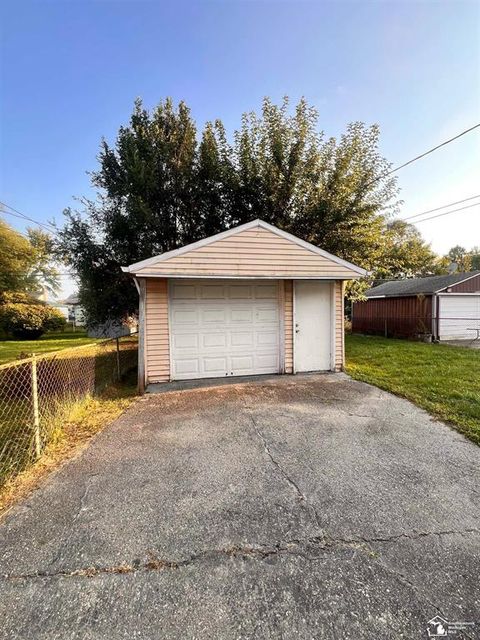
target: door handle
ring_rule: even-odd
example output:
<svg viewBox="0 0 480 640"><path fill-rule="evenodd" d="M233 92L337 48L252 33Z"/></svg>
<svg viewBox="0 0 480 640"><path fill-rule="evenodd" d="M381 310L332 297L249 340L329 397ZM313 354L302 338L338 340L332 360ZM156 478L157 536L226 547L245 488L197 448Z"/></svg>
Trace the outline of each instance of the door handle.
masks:
<svg viewBox="0 0 480 640"><path fill-rule="evenodd" d="M297 333L298 334L300 330L299 327L298 323L295 323L295 333Z"/></svg>

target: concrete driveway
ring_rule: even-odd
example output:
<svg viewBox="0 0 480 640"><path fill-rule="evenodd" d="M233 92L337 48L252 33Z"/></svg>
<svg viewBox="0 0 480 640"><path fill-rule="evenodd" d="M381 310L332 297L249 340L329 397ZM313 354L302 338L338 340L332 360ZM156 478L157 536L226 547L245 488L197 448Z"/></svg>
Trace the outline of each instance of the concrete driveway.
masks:
<svg viewBox="0 0 480 640"><path fill-rule="evenodd" d="M476 637L480 628L480 529L479 448L408 402L340 374L270 378L245 383L146 396L94 440L85 452L54 475L29 499L9 513L0 526L0 634L1 638L64 639L198 638L373 639L427 637L427 622L437 614L451 621L475 622L464 637Z"/></svg>

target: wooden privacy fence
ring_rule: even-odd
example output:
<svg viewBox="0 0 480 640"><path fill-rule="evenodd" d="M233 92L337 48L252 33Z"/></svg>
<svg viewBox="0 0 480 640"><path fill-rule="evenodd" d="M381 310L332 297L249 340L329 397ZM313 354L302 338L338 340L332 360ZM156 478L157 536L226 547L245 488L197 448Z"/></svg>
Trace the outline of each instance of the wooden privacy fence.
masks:
<svg viewBox="0 0 480 640"><path fill-rule="evenodd" d="M0 486L37 460L51 440L59 435L75 404L88 397L96 395L108 385L120 379L137 366L137 336L124 337L37 356L0 366Z"/></svg>

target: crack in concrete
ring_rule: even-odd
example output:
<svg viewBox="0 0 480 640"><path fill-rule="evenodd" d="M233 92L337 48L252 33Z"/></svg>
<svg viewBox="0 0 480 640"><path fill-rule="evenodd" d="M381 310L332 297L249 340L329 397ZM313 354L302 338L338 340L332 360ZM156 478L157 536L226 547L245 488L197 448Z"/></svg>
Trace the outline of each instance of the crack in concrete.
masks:
<svg viewBox="0 0 480 640"><path fill-rule="evenodd" d="M416 531L409 533L402 532L402 533L384 537L377 537L367 538L359 536L357 538L349 539L335 538L335 542L343 542L348 543L356 541L359 542L363 542L367 544L376 543L384 543L395 542L403 538L409 540L415 540L431 536L460 535L470 534L473 533L480 534L480 529L474 528L469 528L462 530L430 531Z"/></svg>
<svg viewBox="0 0 480 640"><path fill-rule="evenodd" d="M270 449L266 439L262 433L259 429L255 419L251 414L250 418L256 434L262 442L264 450L267 455L272 463L280 473L283 477L294 490L301 501L308 502L305 496L297 484L288 474L274 457Z"/></svg>
<svg viewBox="0 0 480 640"><path fill-rule="evenodd" d="M59 577L84 577L89 578L101 575L121 575L144 571L176 570L202 561L227 558L243 558L264 559L281 554L299 555L307 560L313 560L304 552L307 548L313 546L326 552L338 549L353 549L363 551L376 560L381 566L400 577L414 588L405 576L380 562L374 549L370 548L369 544L379 542L393 542L403 538L414 540L429 536L462 535L470 533L480 533L479 529L467 529L460 531L449 531L405 533L388 537L377 537L335 538L323 535L304 538L294 538L269 545L236 545L211 549L207 549L178 560L160 558L153 552L149 550L146 560L101 567L93 565L83 568L70 570L42 571L18 574L5 574L0 576L1 580L20 580L43 579Z"/></svg>
<svg viewBox="0 0 480 640"><path fill-rule="evenodd" d="M250 412L249 416L255 432L257 436L263 444L264 451L269 458L271 462L286 481L293 489L299 499L306 507L319 530L323 530L320 523L318 514L314 506L309 501L298 485L289 475L283 467L274 456L264 435L260 430L254 417Z"/></svg>
<svg viewBox="0 0 480 640"><path fill-rule="evenodd" d="M63 552L68 546L75 530L74 526L83 511L85 511L85 506L87 498L91 488L91 483L93 479L100 475L99 473L93 473L85 478L83 490L78 502L78 507L73 516L72 521L69 527L69 531L65 539L59 548L53 560L53 564L60 559Z"/></svg>

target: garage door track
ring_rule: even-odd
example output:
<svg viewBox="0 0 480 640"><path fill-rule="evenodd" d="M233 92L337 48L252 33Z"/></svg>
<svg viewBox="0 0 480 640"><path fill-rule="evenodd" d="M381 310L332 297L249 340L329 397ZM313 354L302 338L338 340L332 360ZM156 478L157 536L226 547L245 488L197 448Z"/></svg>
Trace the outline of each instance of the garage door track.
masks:
<svg viewBox="0 0 480 640"><path fill-rule="evenodd" d="M41 639L220 638L344 639L427 638L427 623L437 615L450 622L473 622L455 637L480 637L480 541L479 448L408 402L340 374L265 378L238 384L174 391L146 396L91 442L87 450L44 483L31 497L9 513L0 524L0 637Z"/></svg>

